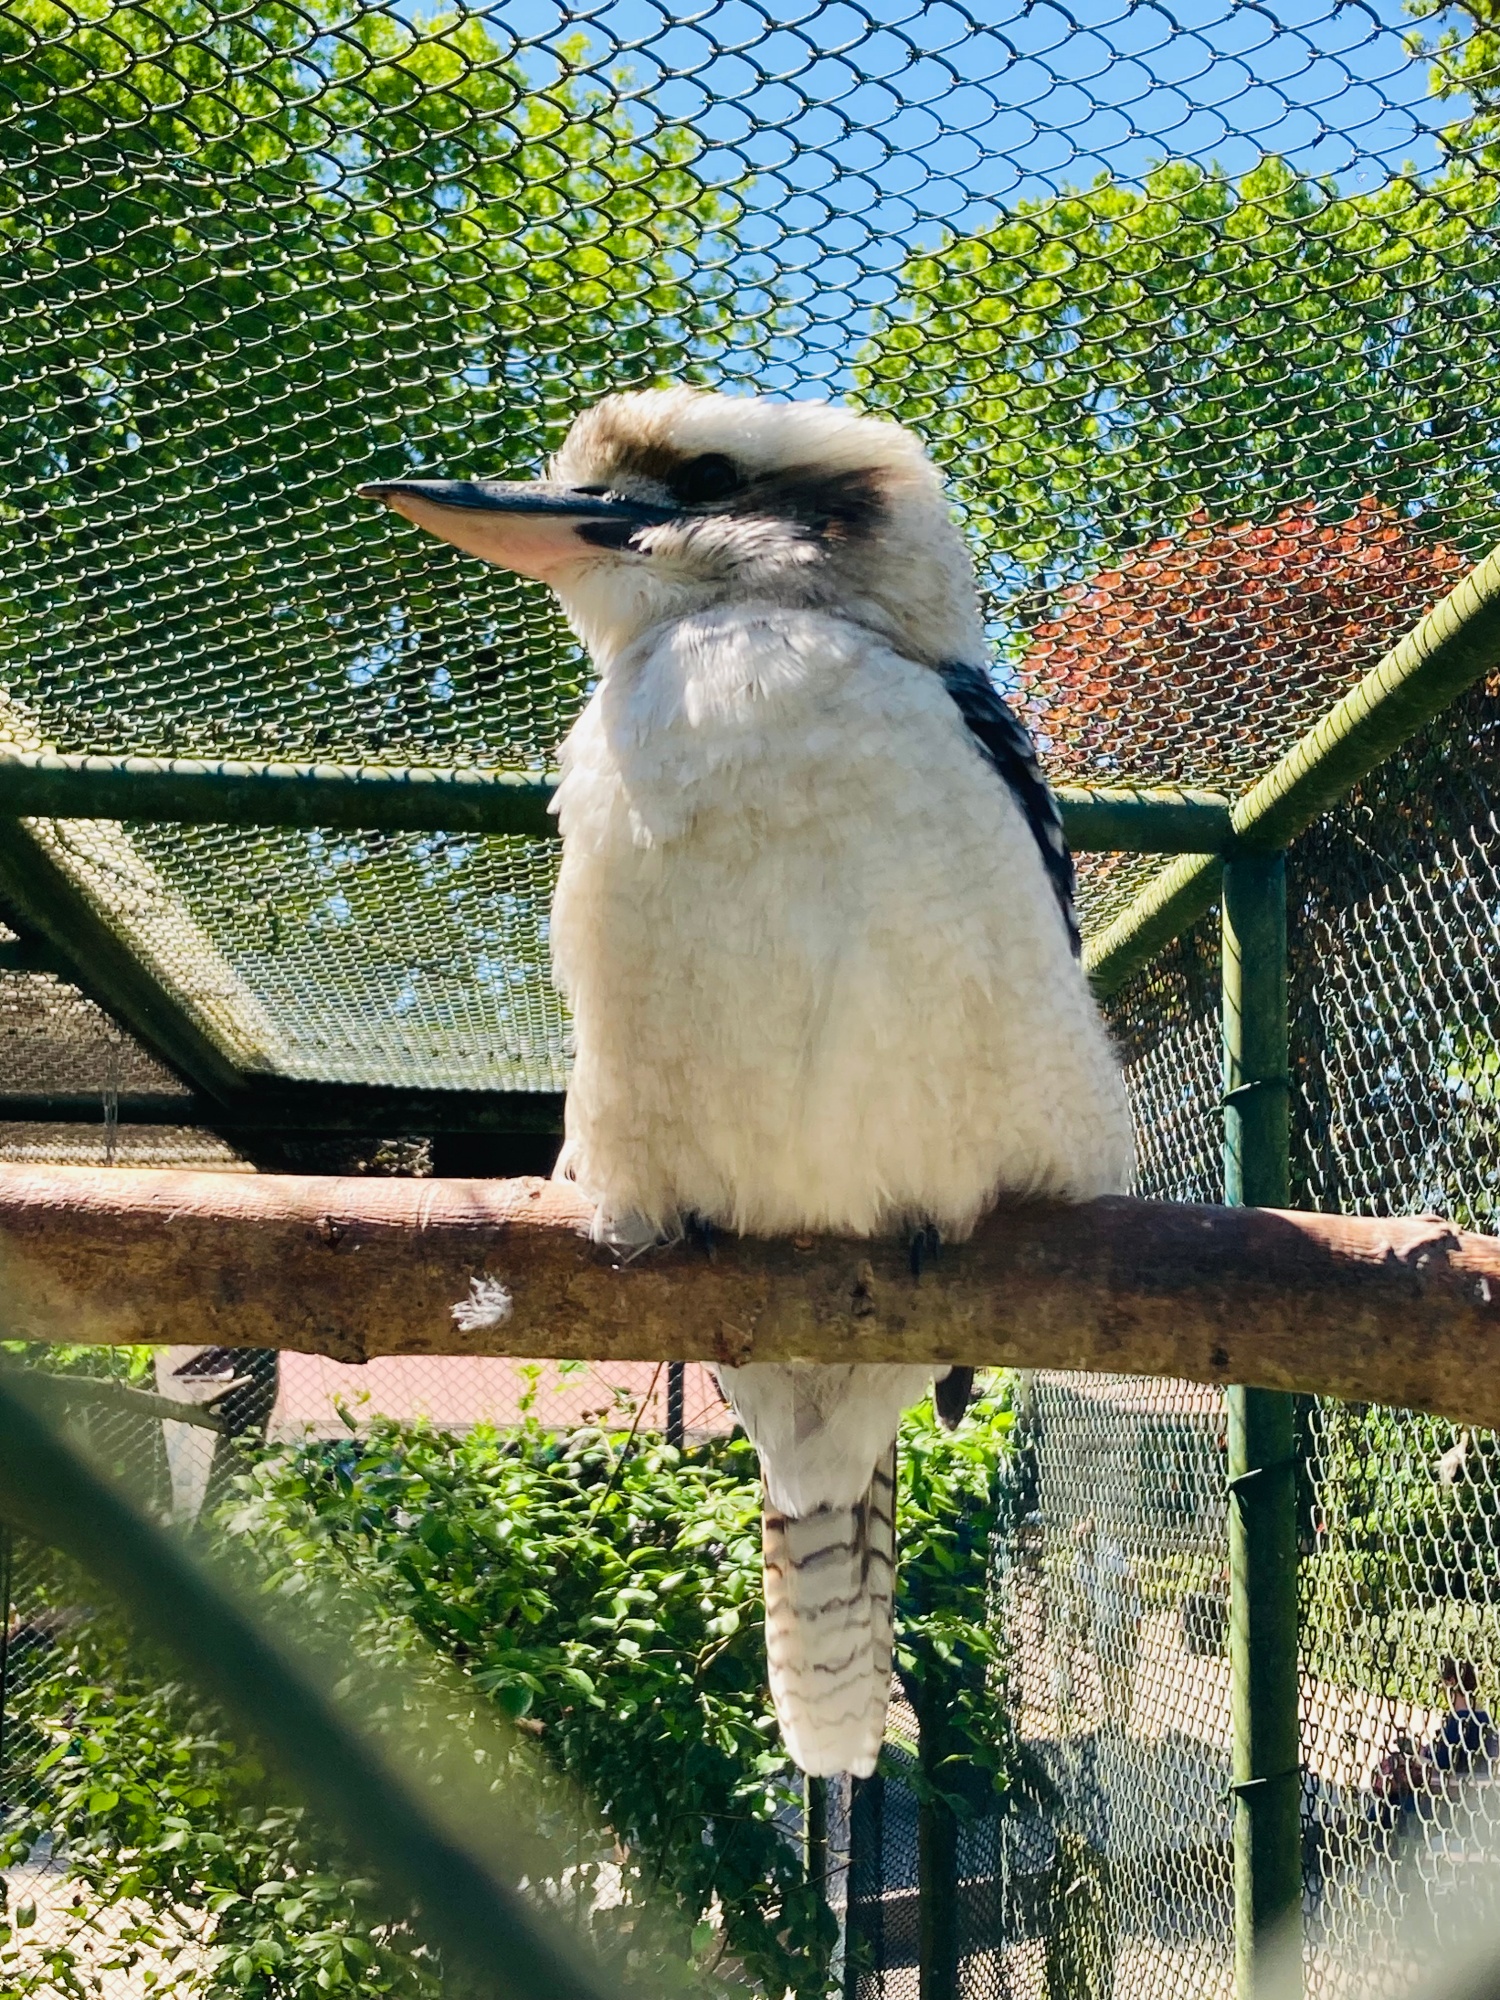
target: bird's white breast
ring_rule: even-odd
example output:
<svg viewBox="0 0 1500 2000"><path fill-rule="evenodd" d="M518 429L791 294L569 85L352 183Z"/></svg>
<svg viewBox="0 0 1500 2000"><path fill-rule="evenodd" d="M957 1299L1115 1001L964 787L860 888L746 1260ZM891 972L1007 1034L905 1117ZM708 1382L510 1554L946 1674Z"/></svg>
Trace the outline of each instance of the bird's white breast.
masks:
<svg viewBox="0 0 1500 2000"><path fill-rule="evenodd" d="M1131 1165L1129 1124L1116 1064L1068 942L1034 839L1010 792L980 755L939 679L854 626L816 613L736 607L660 627L612 663L566 745L558 806L565 851L551 927L556 974L573 1010L577 1057L568 1103L568 1161L581 1186L609 1211L667 1227L690 1210L742 1232L878 1232L922 1219L961 1235L1001 1190L1086 1196L1123 1187Z"/></svg>

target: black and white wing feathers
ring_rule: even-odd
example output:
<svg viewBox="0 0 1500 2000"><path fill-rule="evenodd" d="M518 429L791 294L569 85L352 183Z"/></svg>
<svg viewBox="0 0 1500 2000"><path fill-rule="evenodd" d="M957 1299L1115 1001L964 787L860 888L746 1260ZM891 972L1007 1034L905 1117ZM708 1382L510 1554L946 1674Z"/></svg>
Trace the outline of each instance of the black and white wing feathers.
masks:
<svg viewBox="0 0 1500 2000"><path fill-rule="evenodd" d="M1024 813L1039 850L1061 910L1075 957L1081 956L1081 937L1074 904L1075 874L1058 807L1040 767L1029 732L980 667L954 663L939 667L939 675L982 754L1009 788Z"/></svg>
<svg viewBox="0 0 1500 2000"><path fill-rule="evenodd" d="M941 666L939 674L979 749L1021 806L1054 890L1075 958L1081 956L1081 939L1074 902L1075 874L1058 806L1043 775L1029 732L980 668L956 663ZM944 1428L956 1429L972 1397L975 1369L956 1366L934 1385L934 1403Z"/></svg>

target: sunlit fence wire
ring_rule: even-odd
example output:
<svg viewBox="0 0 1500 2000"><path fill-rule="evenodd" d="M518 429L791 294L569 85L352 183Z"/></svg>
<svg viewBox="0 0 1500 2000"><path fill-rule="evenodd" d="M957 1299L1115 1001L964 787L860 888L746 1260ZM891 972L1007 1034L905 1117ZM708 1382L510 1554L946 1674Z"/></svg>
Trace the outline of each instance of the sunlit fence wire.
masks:
<svg viewBox="0 0 1500 2000"><path fill-rule="evenodd" d="M643 0L580 13L504 0L428 17L394 5L15 0L0 21L1 748L547 770L586 692L587 666L545 597L355 504L359 481L406 472L534 471L580 407L611 387L663 379L849 397L918 428L943 465L973 545L1002 685L1026 713L1054 778L1243 787L1500 537L1500 168L1494 28L1429 0L1141 6L816 0L793 20L719 0L686 19ZM433 1099L547 1098L566 1081L568 1025L546 968L553 844L522 837L41 822L0 839L0 909L53 868L143 967L156 998L127 1022L111 1018L64 901L0 933L0 1159L413 1174L548 1169L557 1138L544 1117L493 1143L432 1114ZM1228 1978L1227 1686L1221 1424L1213 1397L1189 1388L1041 1376L1029 1387L991 1589L1011 1679L1010 1809L963 1818L956 1847L961 1977L970 1994L1217 1993ZM1408 1920L1474 1901L1491 1821L1484 1728L1453 1716L1500 1699L1494 1440L1424 1418L1318 1405L1302 1421L1305 1866L1310 1983L1330 1994L1375 1960L1400 1992L1422 1951ZM1491 795L1496 693L1483 687L1298 844L1291 857L1294 1192L1307 1205L1375 1212L1436 1208L1470 1227L1494 1227L1500 862ZM727 1423L705 1373L422 1359L349 1366L284 1355L261 1423L275 1440L369 1438L382 1421L706 1437ZM1210 1200L1220 1192L1218 938L1206 920L1110 1003L1141 1129L1141 1193ZM889 1777L848 1801L850 2000L905 1996L919 1976L919 1725L898 1710ZM86 1622L33 1546L7 1543L5 1825L38 1783L26 1701ZM86 1981L122 1950L47 1847L10 1875L13 1965L68 1990L52 1945L70 1924ZM223 1080L389 1092L357 1132L306 1107L253 1134L223 1114ZM219 1446L117 1411L85 1419L92 1450L134 1423L162 1506L205 1489ZM1101 854L1082 863L1084 924L1096 934L1161 864ZM207 1961L197 1932L107 1976L191 1992ZM150 1026L172 1015L216 1052L211 1076Z"/></svg>
<svg viewBox="0 0 1500 2000"><path fill-rule="evenodd" d="M16 0L0 26L0 462L7 529L0 743L14 748L545 769L585 694L585 664L542 590L483 569L353 499L359 481L405 472L534 470L580 407L610 387L662 378L851 397L918 428L942 462L973 540L1003 680L1024 705L1057 776L1238 785L1261 770L1500 535L1499 296L1491 30L1428 3L1135 6L818 0L788 20L721 0L684 19L643 0L578 15L500 0L428 18L398 5ZM552 844L511 836L51 824L30 835L242 1075L385 1087L550 1092L563 1083L567 1027L545 967ZM1085 918L1103 922L1153 863L1086 863ZM0 1096L62 1092L77 1016L44 1074L4 1053ZM69 1014L45 973L4 972L0 1010ZM181 1083L124 1052L80 1087L169 1091Z"/></svg>

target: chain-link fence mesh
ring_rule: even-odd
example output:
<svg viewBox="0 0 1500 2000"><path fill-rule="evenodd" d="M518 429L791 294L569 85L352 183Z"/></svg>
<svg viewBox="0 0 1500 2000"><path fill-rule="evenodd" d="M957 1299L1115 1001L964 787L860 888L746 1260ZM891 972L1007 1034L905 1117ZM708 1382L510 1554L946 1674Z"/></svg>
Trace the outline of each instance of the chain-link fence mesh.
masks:
<svg viewBox="0 0 1500 2000"><path fill-rule="evenodd" d="M425 19L399 5L15 0L0 25L0 460L6 488L0 748L547 770L588 688L588 667L542 591L477 567L351 499L359 481L415 471L529 473L604 389L661 379L849 396L918 428L943 464L975 550L1002 684L1024 708L1055 778L1241 786L1268 764L1500 535L1495 35L1483 10L1332 4L1126 6L817 0L790 20L719 0L686 19L642 0L577 13L502 0ZM997 1551L1019 1773L1009 1815L964 1821L958 1851L964 1979L976 1994L1218 1993L1228 1976L1227 1690L1220 1424L1212 1399L1188 1387L1038 1377L1017 1453L1019 1525ZM522 838L45 823L28 834L238 1070L303 1082L540 1093L564 1084L567 1026L545 963L553 848ZM1303 1427L1309 1960L1327 1992L1366 1954L1405 1979L1406 1917L1468 1896L1488 1726L1453 1719L1498 1698L1490 1440L1424 1419L1318 1406ZM1484 689L1297 847L1292 874L1296 1198L1323 1208L1422 1210L1493 1226L1496 838L1487 785L1496 697ZM207 1131L195 1089L7 930L0 937L0 1159L423 1174L457 1155L418 1119L344 1138ZM704 1371L282 1356L274 1382L250 1383L273 1438L367 1436L378 1419L718 1433L727 1415ZM1138 1113L1143 1194L1209 1200L1219 1193L1217 936L1205 922L1112 1004ZM859 2000L914 1991L919 1942L915 1740L898 1710L892 1775L850 1805ZM59 1636L14 1553L5 1633L7 1807L22 1765L18 1697ZM1160 865L1153 857L1087 856L1080 871L1084 924L1099 931ZM137 1417L177 1501L207 1485L214 1432ZM95 1952L115 1951L42 1851L32 1900ZM179 1400L239 1380L235 1355L166 1360L144 1383ZM194 1940L155 1974L191 1984Z"/></svg>
<svg viewBox="0 0 1500 2000"><path fill-rule="evenodd" d="M1004 1861L1008 1908L1030 1917L1013 1925L1001 1957L1008 1993L1030 1996L1226 1996L1233 1992L1226 1436L1221 1394L1194 1384L1042 1373L1030 1381L1018 1443L1016 1532L998 1554L994 1591L1016 1753L1015 1811ZM1215 1201L1222 1189L1219 937L1216 915L1183 936L1111 1001L1110 1016L1131 1091L1139 1142L1138 1192L1160 1200Z"/></svg>
<svg viewBox="0 0 1500 2000"><path fill-rule="evenodd" d="M1491 30L1430 0L1156 7L817 1L788 19L720 0L685 19L641 0L580 14L499 0L425 18L397 5L16 0L0 33L0 458L8 498L0 741L17 748L546 769L587 688L587 667L544 591L484 569L352 497L360 481L421 471L526 473L540 465L578 409L609 388L666 379L849 397L918 428L942 462L973 543L1004 681L1028 710L1056 775L1238 784L1264 767L1500 534L1494 374L1500 342ZM33 835L239 1068L303 1079L543 1091L561 1082L566 1028L545 967L551 848L518 838L49 824ZM1098 926L1151 868L1099 858L1083 868L1085 918Z"/></svg>
<svg viewBox="0 0 1500 2000"><path fill-rule="evenodd" d="M1000 1605L1010 1656L1010 1701L1018 1742L1018 1800L1035 1856L1050 1858L1051 1878L1038 1936L1016 1942L1009 1971L1017 1992L1212 1995L1231 1992L1230 1705L1223 1415L1219 1394L1192 1385L1045 1375L1034 1378L1020 1448L1030 1461L1031 1508L1000 1571Z"/></svg>
<svg viewBox="0 0 1500 2000"><path fill-rule="evenodd" d="M1306 1820L1311 1956L1320 1991L1339 1992L1379 1964L1390 1992L1404 1991L1431 1943L1492 1903L1489 1862L1500 1828L1491 1710L1500 1699L1496 1518L1500 1481L1493 1435L1414 1414L1318 1403L1305 1424L1302 1553ZM1471 1229L1496 1228L1496 1128L1491 1085L1500 1002L1493 974L1500 839L1490 778L1498 695L1486 684L1395 757L1294 849L1290 868L1295 1099L1293 1167L1297 1200L1306 1205L1366 1214L1438 1212Z"/></svg>
<svg viewBox="0 0 1500 2000"><path fill-rule="evenodd" d="M1022 1444L1028 1507L1002 1563L998 1615L1011 1647L1011 1703L1020 1740L1019 1812L1037 1821L1034 1852L1050 1859L1070 1840L1080 1858L1077 1899L1050 1903L1052 1931L1009 1945L1014 1991L1227 1994L1233 1984L1225 1423L1218 1394L1180 1384L1037 1376ZM1500 1470L1492 1434L1410 1412L1306 1399L1299 1422L1298 1527L1302 1631L1303 1882L1309 1993L1409 1992L1439 1944L1491 1909L1500 1814L1493 1708L1500 1699L1500 1625L1496 1621ZM1326 1211L1445 1214L1467 1228L1494 1229L1497 1147L1490 1097L1499 1001L1493 973L1500 832L1489 777L1498 695L1485 685L1399 754L1293 849L1289 877L1295 1199ZM1209 919L1165 953L1110 1003L1139 1121L1141 1192L1162 1199L1213 1200L1222 1174L1217 923Z"/></svg>

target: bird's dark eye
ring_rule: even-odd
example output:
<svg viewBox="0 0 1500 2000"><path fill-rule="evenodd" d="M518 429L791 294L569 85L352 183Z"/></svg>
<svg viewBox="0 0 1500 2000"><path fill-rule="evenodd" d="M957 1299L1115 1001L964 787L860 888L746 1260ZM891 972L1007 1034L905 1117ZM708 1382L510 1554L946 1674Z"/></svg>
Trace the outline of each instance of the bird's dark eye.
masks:
<svg viewBox="0 0 1500 2000"><path fill-rule="evenodd" d="M739 489L743 483L742 473L732 459L721 453L708 453L691 460L671 481L673 495L684 504L695 505L724 499Z"/></svg>

